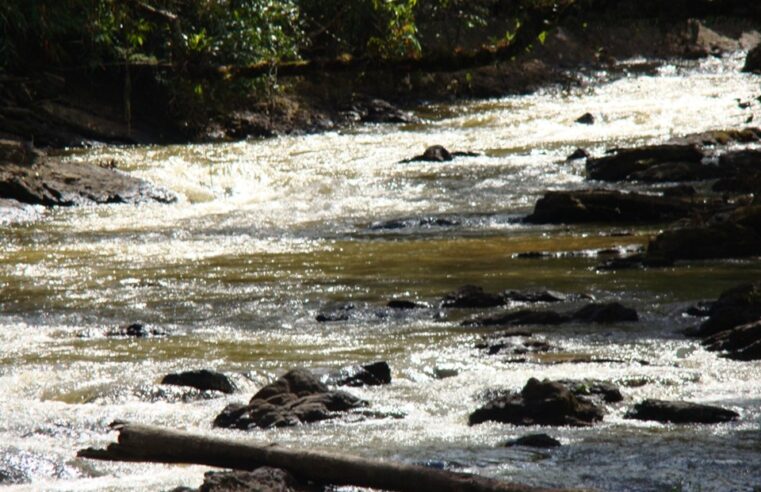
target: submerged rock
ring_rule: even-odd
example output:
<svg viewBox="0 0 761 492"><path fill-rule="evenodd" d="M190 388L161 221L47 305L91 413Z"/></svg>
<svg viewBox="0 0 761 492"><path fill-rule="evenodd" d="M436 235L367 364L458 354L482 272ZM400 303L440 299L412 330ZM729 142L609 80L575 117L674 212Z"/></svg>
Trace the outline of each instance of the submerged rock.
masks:
<svg viewBox="0 0 761 492"><path fill-rule="evenodd" d="M371 386L389 384L391 383L391 371L387 362L383 361L379 361L368 364L348 366L334 371L327 371L320 376L320 381L328 385L347 386Z"/></svg>
<svg viewBox="0 0 761 492"><path fill-rule="evenodd" d="M625 418L640 420L650 420L659 422L680 424L689 423L703 423L707 424L727 422L738 418L739 414L733 411L719 407L681 401L670 401L649 399L635 405L630 411L626 413Z"/></svg>
<svg viewBox="0 0 761 492"><path fill-rule="evenodd" d="M557 447L561 446L561 442L544 433L539 434L531 434L523 436L519 438L507 441L504 445L506 447L523 446L527 447L548 448Z"/></svg>
<svg viewBox="0 0 761 492"><path fill-rule="evenodd" d="M151 327L139 322L123 326L107 331L105 335L109 337L124 337L143 338L153 336L167 336L166 332L158 328Z"/></svg>
<svg viewBox="0 0 761 492"><path fill-rule="evenodd" d="M471 414L469 418L469 426L488 421L493 421L526 426L530 425L581 426L587 426L601 420L603 416L603 410L592 403L578 398L572 394L570 390L562 384L545 379L541 382L537 379L531 378L520 393L511 393L497 397Z"/></svg>
<svg viewBox="0 0 761 492"><path fill-rule="evenodd" d="M407 310L424 308L428 307L426 305L412 301L403 299L391 299L386 305L388 308L400 310Z"/></svg>
<svg viewBox="0 0 761 492"><path fill-rule="evenodd" d="M689 216L698 206L681 198L650 195L607 190L582 190L580 191L550 191L537 201L533 213L525 218L525 222L539 224L611 222L644 223L654 223L668 221Z"/></svg>
<svg viewBox="0 0 761 492"><path fill-rule="evenodd" d="M590 155L586 149L580 148L578 148L565 159L568 161L579 159L585 159L590 157Z"/></svg>
<svg viewBox="0 0 761 492"><path fill-rule="evenodd" d="M547 290L545 291L517 291L511 290L503 293L503 299L516 302L533 303L538 303L543 302L547 303L560 302L568 300L568 296L560 292Z"/></svg>
<svg viewBox="0 0 761 492"><path fill-rule="evenodd" d="M368 403L344 391L332 391L310 372L304 369L293 369L274 382L260 389L252 398L247 405L237 404L228 405L215 419L214 425L219 427L243 429L281 427L314 422L333 418L342 412L366 406Z"/></svg>
<svg viewBox="0 0 761 492"><path fill-rule="evenodd" d="M192 387L203 391L208 390L219 391L223 393L230 394L236 392L236 387L228 377L221 373L204 369L200 370L190 371L179 373L174 373L166 375L161 381L161 384Z"/></svg>
<svg viewBox="0 0 761 492"><path fill-rule="evenodd" d="M589 322L606 324L611 323L633 321L638 321L639 317L636 310L624 306L617 302L611 302L609 303L593 303L586 305L577 311L572 315L574 320Z"/></svg>
<svg viewBox="0 0 761 492"><path fill-rule="evenodd" d="M422 218L395 219L371 224L370 229L373 230L393 230L406 229L418 227L422 228L445 227L454 227L460 225L460 221L454 218L438 217L424 217Z"/></svg>
<svg viewBox="0 0 761 492"><path fill-rule="evenodd" d="M471 285L466 285L453 292L446 295L441 302L441 307L446 308L489 308L504 305L505 301L502 296L495 294L485 292L482 287Z"/></svg>
<svg viewBox="0 0 761 492"><path fill-rule="evenodd" d="M460 325L470 327L508 326L523 325L557 325L571 321L571 316L562 314L552 311L520 310L501 315L490 317L481 317L463 321Z"/></svg>
<svg viewBox="0 0 761 492"><path fill-rule="evenodd" d="M339 304L330 306L318 314L315 319L316 321L321 323L346 321L350 318L350 313L356 309L355 305L351 303L346 303L344 304Z"/></svg>

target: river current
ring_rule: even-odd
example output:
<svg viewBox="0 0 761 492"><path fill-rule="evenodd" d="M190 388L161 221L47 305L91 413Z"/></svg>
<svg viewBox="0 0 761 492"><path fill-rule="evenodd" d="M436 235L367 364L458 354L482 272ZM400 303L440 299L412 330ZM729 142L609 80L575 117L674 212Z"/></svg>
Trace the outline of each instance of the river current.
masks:
<svg viewBox="0 0 761 492"><path fill-rule="evenodd" d="M741 282L761 278L760 259L685 263L672 268L638 271L597 272L599 249L634 250L659 228L526 226L519 222L546 189L586 188L582 162L564 160L578 146L598 156L611 147L650 143L703 130L741 127L758 106L759 78L739 72L743 57L738 55L665 65L652 74L633 73L615 79L593 72L581 87L546 89L533 94L485 101L421 106L417 125L364 126L340 132L223 144L152 147L106 147L72 153L68 158L108 162L179 194L173 205L103 206L42 211L38 220L2 228L0 250L0 481L20 490L161 490L201 484L205 467L104 463L76 459L76 450L113 441L106 425L117 418L204 433L450 467L532 485L590 487L606 490L751 490L761 485L761 363L726 361L678 333L697 321L682 314L685 308ZM549 289L619 301L638 310L642 321L608 326L577 324L539 329L544 338L563 347L563 352L521 363L488 356L473 347L484 332L459 327L459 321L473 313L441 311L436 304L444 294L468 283L490 290ZM247 401L257 389L293 367L333 367L377 360L389 361L392 385L349 390L372 403L370 408L404 417L330 422L277 430L243 432L212 429L211 422L227 403ZM530 377L604 379L620 385L626 401L608 406L604 422L589 428L519 428L502 424L466 425L486 389L520 389ZM742 414L737 422L713 426L677 426L624 420L625 410L644 398L682 399L726 406ZM226 372L241 390L227 397L157 384L165 373L204 368ZM482 154L445 163L398 163L434 144ZM501 442L531 432L546 432L560 439L563 447L544 451L500 447ZM106 330L137 321L167 332L169 336L134 339L105 337ZM317 312L334 302L353 302L357 311L348 322L316 323ZM429 308L400 313L385 310L386 301L397 296L427 303ZM383 230L374 224L406 218L410 227ZM597 117L594 126L573 121L588 110ZM558 253L544 259L518 257L533 250ZM563 362L584 357L617 359L608 363ZM751 108L741 108L737 101L753 101Z"/></svg>

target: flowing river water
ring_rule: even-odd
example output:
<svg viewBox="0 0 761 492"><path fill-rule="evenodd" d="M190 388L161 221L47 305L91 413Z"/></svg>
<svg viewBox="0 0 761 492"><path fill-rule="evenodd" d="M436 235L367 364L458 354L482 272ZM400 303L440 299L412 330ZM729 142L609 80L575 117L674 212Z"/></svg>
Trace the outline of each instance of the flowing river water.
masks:
<svg viewBox="0 0 761 492"><path fill-rule="evenodd" d="M200 484L205 467L97 463L74 458L77 449L114 440L106 427L115 418L240 438L244 432L212 429L211 422L227 403L247 401L256 389L293 367L331 367L383 359L392 367L392 385L349 390L380 410L405 417L329 422L246 434L255 441L336 450L365 456L435 464L534 485L592 487L607 490L751 490L761 484L757 466L761 461L761 363L723 360L677 332L696 322L682 314L685 307L741 282L761 278L761 260L693 262L662 270L596 272L598 249L637 249L659 228L531 226L518 223L546 189L584 188L583 163L564 160L578 146L598 155L610 147L656 142L692 132L742 126L751 110L739 108L736 99L751 100L759 93L759 79L740 72L741 54L663 66L650 75L634 74L610 80L603 74L591 74L583 86L486 101L420 107L421 124L361 127L341 132L227 144L156 147L105 147L71 155L71 159L115 161L120 169L175 191L181 199L174 205L102 206L45 211L37 221L3 227L0 251L0 480L22 490L163 490ZM638 310L642 321L607 326L578 324L539 329L547 340L563 347L564 352L518 364L473 348L484 331L461 328L458 321L474 313L440 311L436 304L443 294L465 284L480 284L490 291L545 288L620 301ZM478 396L489 388L520 389L530 377L604 379L620 385L626 401L608 406L605 421L591 428L527 429L501 424L467 425L467 415L483 403ZM738 422L712 426L677 426L624 420L626 408L648 397L716 403L740 412ZM166 373L204 368L230 373L241 391L227 397L157 384ZM397 163L437 143L452 149L476 151L482 154L445 163ZM539 430L559 438L564 446L546 452L499 446L505 440ZM164 330L170 336L139 339L105 337L106 330L136 321ZM315 314L332 302L352 302L357 308L348 322L316 323ZM396 296L427 303L430 307L403 313L386 311L385 303ZM374 222L411 218L410 228L376 229ZM589 110L598 116L595 125L576 125L573 120ZM516 257L530 251L559 252L547 259ZM617 359L608 363L563 362L584 357ZM448 226L415 222L429 217L449 219Z"/></svg>

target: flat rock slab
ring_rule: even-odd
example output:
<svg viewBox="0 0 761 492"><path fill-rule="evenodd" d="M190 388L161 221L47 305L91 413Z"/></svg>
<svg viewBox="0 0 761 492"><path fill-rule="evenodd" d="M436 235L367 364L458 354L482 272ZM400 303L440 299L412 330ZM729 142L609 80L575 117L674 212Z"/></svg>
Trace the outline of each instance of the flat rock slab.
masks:
<svg viewBox="0 0 761 492"><path fill-rule="evenodd" d="M525 222L535 224L588 223L655 223L669 221L687 217L706 206L681 197L671 197L633 193L625 193L613 190L581 190L579 191L550 191L537 201L533 213L525 218Z"/></svg>
<svg viewBox="0 0 761 492"><path fill-rule="evenodd" d="M78 163L48 159L40 159L30 166L8 163L0 163L0 198L13 199L23 203L48 206L69 206L89 204L133 203L152 202L169 203L176 201L176 196L172 193L154 186L145 181L111 169L106 169L92 164Z"/></svg>
<svg viewBox="0 0 761 492"><path fill-rule="evenodd" d="M294 369L258 391L247 405L235 404L228 405L215 419L214 425L219 427L243 429L283 427L331 419L349 410L367 406L367 402L343 391L332 391L314 375L305 369Z"/></svg>
<svg viewBox="0 0 761 492"><path fill-rule="evenodd" d="M625 418L648 421L656 421L666 423L674 423L678 424L695 423L711 424L731 421L738 418L739 414L733 411L719 407L681 401L671 401L648 399L636 405L626 414Z"/></svg>
<svg viewBox="0 0 761 492"><path fill-rule="evenodd" d="M604 413L603 409L588 401L576 397L567 387L562 384L548 380L541 381L531 377L520 393L508 393L497 397L471 414L469 418L469 425L474 425L488 421L492 421L524 426L536 425L569 426L588 426L602 419Z"/></svg>

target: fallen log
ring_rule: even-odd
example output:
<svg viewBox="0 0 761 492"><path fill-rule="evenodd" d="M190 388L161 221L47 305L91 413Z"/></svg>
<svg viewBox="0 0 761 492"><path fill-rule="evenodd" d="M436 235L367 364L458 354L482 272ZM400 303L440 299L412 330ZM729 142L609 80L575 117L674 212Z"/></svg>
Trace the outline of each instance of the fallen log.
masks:
<svg viewBox="0 0 761 492"><path fill-rule="evenodd" d="M110 426L119 433L118 442L110 444L106 449L87 448L79 451L76 456L91 459L114 461L196 464L241 470L252 470L262 466L281 468L303 479L319 483L338 485L349 485L387 490L418 492L505 492L550 490L509 483L475 475L465 474L400 463L381 461L320 451L290 449L278 446L210 437L156 427L117 421Z"/></svg>

